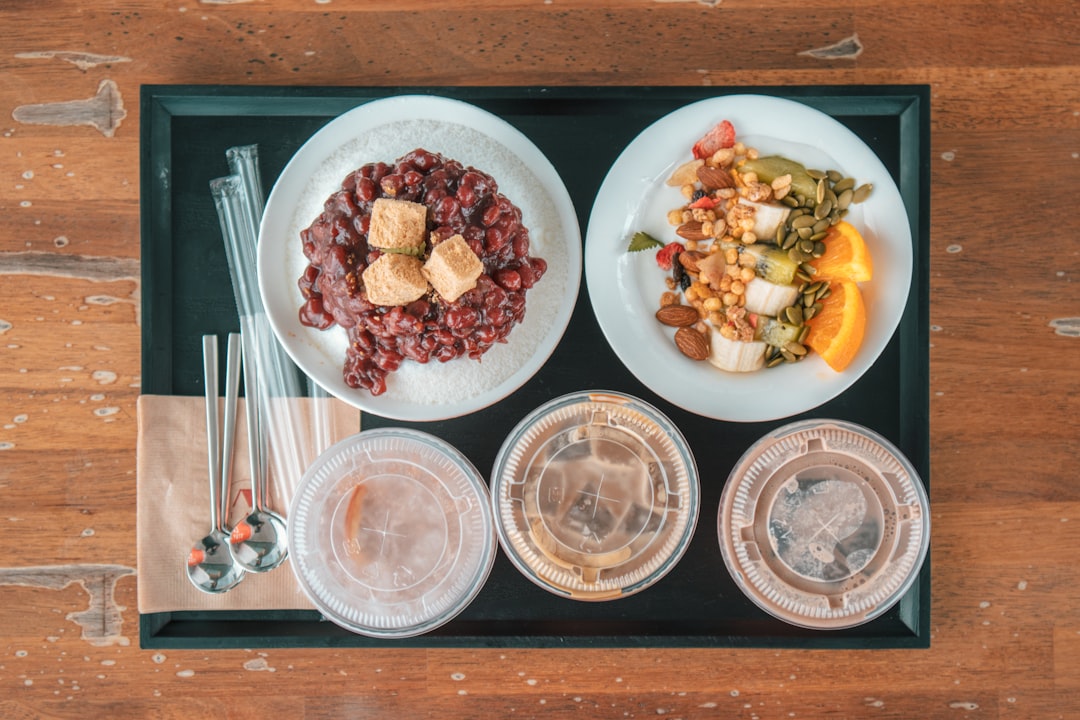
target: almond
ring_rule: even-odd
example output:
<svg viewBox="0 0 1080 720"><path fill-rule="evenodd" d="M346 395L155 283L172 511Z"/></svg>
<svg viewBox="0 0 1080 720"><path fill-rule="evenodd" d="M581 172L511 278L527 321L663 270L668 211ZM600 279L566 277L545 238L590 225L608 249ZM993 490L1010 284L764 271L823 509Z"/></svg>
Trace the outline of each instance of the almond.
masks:
<svg viewBox="0 0 1080 720"><path fill-rule="evenodd" d="M683 354L692 360L701 361L707 359L710 354L710 349L708 341L702 333L690 327L680 327L676 332L674 338L676 345Z"/></svg>
<svg viewBox="0 0 1080 720"><path fill-rule="evenodd" d="M676 230L676 234L687 240L691 240L698 241L706 239L706 235L702 230L702 222L696 221L691 221L681 224Z"/></svg>
<svg viewBox="0 0 1080 720"><path fill-rule="evenodd" d="M700 318L698 311L693 307L686 305L670 305L664 307L657 311L656 315L656 319L663 324L672 327L683 327L691 325L697 322Z"/></svg>
<svg viewBox="0 0 1080 720"><path fill-rule="evenodd" d="M688 250L678 254L678 259L681 265L689 272L694 274L698 274L698 262L706 255L699 251L692 251Z"/></svg>
<svg viewBox="0 0 1080 720"><path fill-rule="evenodd" d="M697 178L707 190L714 190L724 188L728 188L736 186L734 180L728 172L718 168L703 165L697 169Z"/></svg>

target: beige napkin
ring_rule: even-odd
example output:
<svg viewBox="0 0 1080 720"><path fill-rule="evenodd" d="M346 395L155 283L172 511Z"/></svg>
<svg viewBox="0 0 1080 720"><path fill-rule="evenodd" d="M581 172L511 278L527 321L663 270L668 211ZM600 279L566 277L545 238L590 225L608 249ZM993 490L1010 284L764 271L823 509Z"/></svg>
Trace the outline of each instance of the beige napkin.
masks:
<svg viewBox="0 0 1080 720"><path fill-rule="evenodd" d="M191 546L210 530L210 507L204 398L198 397L142 395L138 400L137 477L137 553L139 613L191 610L304 609L313 608L296 581L288 560L270 572L247 574L240 584L224 594L212 595L197 590L186 577L186 559ZM359 411L336 399L320 400L296 398L283 400L296 415L299 427L312 427L310 420L316 402L329 403L328 432L331 444L360 431ZM230 511L233 521L242 517L250 509L250 479L243 399L239 400ZM270 507L285 516L299 478L284 481L270 477ZM302 441L305 449L304 468L317 454L313 438L305 435Z"/></svg>

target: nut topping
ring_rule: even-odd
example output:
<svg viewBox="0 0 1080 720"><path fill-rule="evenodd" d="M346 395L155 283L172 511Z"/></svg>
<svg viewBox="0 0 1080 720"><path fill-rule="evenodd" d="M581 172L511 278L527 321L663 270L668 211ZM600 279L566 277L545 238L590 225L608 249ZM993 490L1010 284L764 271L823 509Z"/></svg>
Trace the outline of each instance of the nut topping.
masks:
<svg viewBox="0 0 1080 720"><path fill-rule="evenodd" d="M705 190L710 191L718 189L735 187L735 182L730 173L722 169L705 165L697 169L697 178L701 183Z"/></svg>
<svg viewBox="0 0 1080 720"><path fill-rule="evenodd" d="M684 355L693 360L701 361L707 359L710 354L710 348L709 343L705 336L700 332L690 327L680 327L676 332L674 338L675 344Z"/></svg>
<svg viewBox="0 0 1080 720"><path fill-rule="evenodd" d="M698 311L694 307L687 305L669 305L659 309L656 313L656 319L663 324L672 327L685 327L696 323L700 318Z"/></svg>

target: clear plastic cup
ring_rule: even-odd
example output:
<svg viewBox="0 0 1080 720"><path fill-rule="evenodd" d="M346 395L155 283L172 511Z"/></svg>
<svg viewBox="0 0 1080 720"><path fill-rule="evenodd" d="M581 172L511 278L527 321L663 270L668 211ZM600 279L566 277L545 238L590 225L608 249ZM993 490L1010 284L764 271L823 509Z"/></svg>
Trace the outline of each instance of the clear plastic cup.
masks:
<svg viewBox="0 0 1080 720"><path fill-rule="evenodd" d="M741 590L765 612L794 625L815 629L839 629L860 625L886 612L910 589L926 557L930 536L930 517L927 493L914 467L891 442L865 427L839 420L806 420L787 425L769 433L748 449L731 472L721 498L718 521L720 547L726 565Z"/></svg>
<svg viewBox="0 0 1080 720"><path fill-rule="evenodd" d="M637 398L612 392L581 392L558 398L533 411L508 435L496 459L492 477L492 496L499 542L515 566L531 581L556 595L581 600L609 600L631 595L652 585L672 569L684 553L695 530L700 501L697 470L692 454L681 433L660 411Z"/></svg>
<svg viewBox="0 0 1080 720"><path fill-rule="evenodd" d="M427 633L458 615L480 591L492 567L496 546L489 494L482 478L465 456L439 438L418 431L388 428L365 431L339 442L321 455L305 474L291 504L288 528L291 563L302 589L327 619L353 632L378 638L401 638Z"/></svg>

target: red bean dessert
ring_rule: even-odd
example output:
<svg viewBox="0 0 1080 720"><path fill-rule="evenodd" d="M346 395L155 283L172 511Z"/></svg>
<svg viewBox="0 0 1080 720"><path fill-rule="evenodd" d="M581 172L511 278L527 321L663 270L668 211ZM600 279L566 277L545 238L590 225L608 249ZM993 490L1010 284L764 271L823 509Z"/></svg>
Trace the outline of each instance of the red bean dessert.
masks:
<svg viewBox="0 0 1080 720"><path fill-rule="evenodd" d="M339 325L347 331L348 345L342 374L347 385L379 395L386 391L386 375L398 369L406 358L425 364L432 358L444 362L466 355L477 360L496 343L505 341L513 326L524 319L527 290L540 280L547 267L545 260L529 256L529 231L522 223L521 211L499 191L496 181L488 174L436 153L417 148L392 163L372 162L349 174L326 202L320 216L300 234L308 264L298 283L305 301L298 314L302 324L322 330ZM411 214L417 241L384 240L385 228L407 225ZM444 279L443 267L457 274Z"/></svg>

